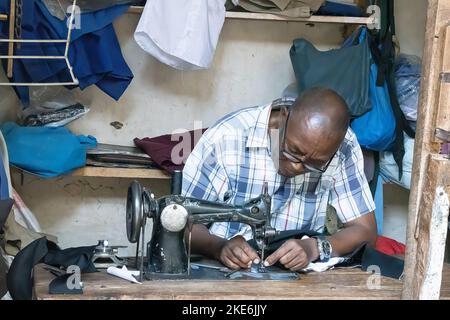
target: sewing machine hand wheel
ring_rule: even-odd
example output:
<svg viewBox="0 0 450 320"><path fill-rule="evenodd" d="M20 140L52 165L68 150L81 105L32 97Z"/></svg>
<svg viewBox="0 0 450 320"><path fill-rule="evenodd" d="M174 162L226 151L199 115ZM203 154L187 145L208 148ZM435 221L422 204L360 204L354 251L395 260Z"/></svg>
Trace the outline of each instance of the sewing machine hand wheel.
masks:
<svg viewBox="0 0 450 320"><path fill-rule="evenodd" d="M152 212L155 210L156 202L153 197L153 195L149 190L145 190L138 181L133 181L130 185L128 189L127 199L126 218L126 223L127 235L128 239L131 243L135 243L139 241L140 234L141 228L145 225L145 221L146 217L151 217Z"/></svg>

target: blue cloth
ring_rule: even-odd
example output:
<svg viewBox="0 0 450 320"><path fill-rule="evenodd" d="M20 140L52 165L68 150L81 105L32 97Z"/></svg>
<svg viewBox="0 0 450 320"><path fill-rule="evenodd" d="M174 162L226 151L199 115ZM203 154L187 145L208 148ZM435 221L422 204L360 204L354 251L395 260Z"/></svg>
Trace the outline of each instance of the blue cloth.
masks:
<svg viewBox="0 0 450 320"><path fill-rule="evenodd" d="M0 129L4 136L6 142L9 155L9 159L11 164L42 177L53 177L67 173L77 168L84 167L86 163L86 149L97 145L96 139L91 136L77 136L73 134L67 129L63 127L52 128L46 127L22 127L12 122L5 122Z"/></svg>
<svg viewBox="0 0 450 320"><path fill-rule="evenodd" d="M325 1L325 2L319 9L316 13L316 15L337 16L343 16L360 17L364 16L364 12L359 7L354 5L348 4L337 3L332 1Z"/></svg>
<svg viewBox="0 0 450 320"><path fill-rule="evenodd" d="M375 211L375 215L377 226L377 233L378 235L382 235L383 229L384 207L383 185L383 181L382 177L378 174L376 189L374 197L375 204L376 208Z"/></svg>
<svg viewBox="0 0 450 320"><path fill-rule="evenodd" d="M369 98L371 102L372 109L366 113L352 121L351 126L357 137L359 144L366 149L377 151L384 151L393 149L395 137L396 122L391 104L386 80L382 86L377 86L378 67L373 60L370 67L369 84ZM366 28L362 28L361 32L358 37L359 42L370 36ZM355 41L356 32L344 42L343 46L349 46Z"/></svg>
<svg viewBox="0 0 450 320"><path fill-rule="evenodd" d="M3 161L1 161L2 157L1 151L0 153L0 200L4 200L10 198L9 195L9 187L8 180L5 169Z"/></svg>
<svg viewBox="0 0 450 320"><path fill-rule="evenodd" d="M128 7L127 5L119 5L97 12L81 14L80 23L81 29L74 29L72 35L69 51L69 60L73 68L73 72L80 82L80 88L83 89L95 83L102 90L113 98L118 100L126 89L133 78L133 74L125 62L112 24L113 20L126 11ZM43 3L39 0L29 0L23 1L22 34L22 39L65 39L67 35L66 21L62 21L52 16ZM15 82L70 82L71 78L65 62L61 60L40 60L23 59L15 60L13 72ZM22 44L20 49L14 51L16 55L64 55L65 44ZM26 107L29 103L29 92L28 87L16 87L16 92ZM8 24L3 22L0 26L0 37L8 37ZM9 8L9 1L0 0L0 12L7 12ZM1 49L5 54L7 47L4 43Z"/></svg>

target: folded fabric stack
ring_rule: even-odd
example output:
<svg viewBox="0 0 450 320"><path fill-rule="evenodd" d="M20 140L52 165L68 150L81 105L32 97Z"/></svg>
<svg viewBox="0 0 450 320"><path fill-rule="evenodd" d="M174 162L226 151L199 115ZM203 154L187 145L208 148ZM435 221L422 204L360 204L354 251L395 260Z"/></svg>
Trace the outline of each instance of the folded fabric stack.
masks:
<svg viewBox="0 0 450 320"><path fill-rule="evenodd" d="M151 158L145 153L141 152L138 148L134 147L121 146L108 144L98 144L96 148L87 149L87 159L86 164L90 166L118 168L153 168L155 165Z"/></svg>

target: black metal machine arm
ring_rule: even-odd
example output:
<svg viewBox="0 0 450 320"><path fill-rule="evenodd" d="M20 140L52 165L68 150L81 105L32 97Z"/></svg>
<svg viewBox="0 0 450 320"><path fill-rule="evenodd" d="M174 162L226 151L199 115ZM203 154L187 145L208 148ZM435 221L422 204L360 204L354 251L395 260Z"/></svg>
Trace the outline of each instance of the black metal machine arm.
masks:
<svg viewBox="0 0 450 320"><path fill-rule="evenodd" d="M127 201L127 212L126 219L128 240L133 243L139 241L141 230L144 231L147 217L153 219L153 230L151 240L147 245L147 258L148 262L146 272L150 273L181 274L188 272L188 259L184 237L186 227L192 224L199 223L228 222L240 222L250 226L254 237L262 253L268 239L276 234L275 229L270 226L271 197L267 194L267 184L260 196L239 206L182 196L175 194L156 199L152 193L141 186L138 182L134 181L129 187Z"/></svg>

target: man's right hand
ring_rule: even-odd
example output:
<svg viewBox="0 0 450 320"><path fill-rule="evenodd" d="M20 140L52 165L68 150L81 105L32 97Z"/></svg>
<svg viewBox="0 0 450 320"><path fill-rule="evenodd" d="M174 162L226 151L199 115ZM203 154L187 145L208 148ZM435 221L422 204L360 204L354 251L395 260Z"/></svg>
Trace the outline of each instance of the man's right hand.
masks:
<svg viewBox="0 0 450 320"><path fill-rule="evenodd" d="M229 268L236 270L241 268L244 269L250 268L252 263L258 264L261 261L257 253L247 242L242 236L237 236L225 242L220 251L219 258L220 261Z"/></svg>

